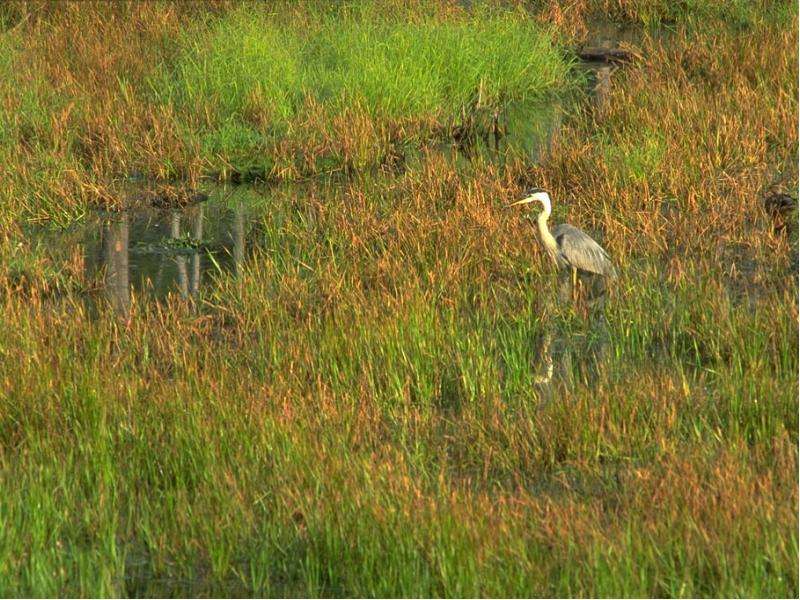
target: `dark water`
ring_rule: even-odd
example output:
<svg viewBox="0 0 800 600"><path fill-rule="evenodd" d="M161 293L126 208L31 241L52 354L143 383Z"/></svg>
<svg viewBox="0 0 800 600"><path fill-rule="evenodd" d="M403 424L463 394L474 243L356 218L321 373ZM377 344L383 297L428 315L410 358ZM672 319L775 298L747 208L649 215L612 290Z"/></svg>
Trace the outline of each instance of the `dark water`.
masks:
<svg viewBox="0 0 800 600"><path fill-rule="evenodd" d="M29 228L27 235L46 250L55 263L73 260L76 254L80 255L84 270L84 278L94 290L98 288L119 313L127 315L134 295L143 299L159 299L173 293L187 298L196 295L213 281L214 275L240 271L252 244L251 238L263 195L249 188L217 188L209 189L209 200L188 207L176 209L160 209L144 207L118 212L98 212L66 230L55 231L42 227Z"/></svg>
<svg viewBox="0 0 800 600"><path fill-rule="evenodd" d="M131 290L157 297L173 293L186 297L197 295L212 273L240 270L245 256L250 223L247 208L243 202L236 202L231 205L212 200L188 208L173 210L136 210L99 215L85 226L86 268L96 273L101 273L109 299L121 312L126 312L130 304Z"/></svg>

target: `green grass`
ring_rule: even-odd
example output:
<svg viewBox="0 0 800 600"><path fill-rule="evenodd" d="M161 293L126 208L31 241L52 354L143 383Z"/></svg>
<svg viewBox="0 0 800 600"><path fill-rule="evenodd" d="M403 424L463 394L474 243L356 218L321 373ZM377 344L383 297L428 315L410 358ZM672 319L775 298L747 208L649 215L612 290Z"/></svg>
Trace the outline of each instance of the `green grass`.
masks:
<svg viewBox="0 0 800 600"><path fill-rule="evenodd" d="M792 3L781 0L688 0L673 2L669 0L599 0L581 3L596 15L633 24L643 25L647 27L675 27L688 26L699 30L712 24L728 28L747 31L766 21L783 24L795 14L796 9Z"/></svg>
<svg viewBox="0 0 800 600"><path fill-rule="evenodd" d="M12 9L9 22L18 23L0 34L0 103L5 107L0 122L0 154L11 168L14 193L6 193L14 213L65 222L78 217L86 204L114 205L114 180L136 173L163 179L239 174L291 180L331 172L361 170L391 162L432 143L451 142L456 128L487 129L495 112L502 115L512 108L534 110L537 102L575 89L568 56L559 44L556 31L522 12L480 4L470 10L433 4L380 10L365 2L347 2L335 9L323 4L308 2L296 5L230 7L210 17L200 5L181 8L190 14L182 17L156 3L142 8L95 4L82 11L77 3L30 8L41 20L24 20ZM129 52L116 42L126 35L126 18L139 33L129 37ZM97 31L94 37L81 35L86 30ZM79 45L64 42L78 36ZM35 30L22 27L35 22Z"/></svg>
<svg viewBox="0 0 800 600"><path fill-rule="evenodd" d="M311 125L322 135L352 137L348 130L336 130L336 120L364 117L379 126L408 129L400 142L412 144L436 133L432 129L463 122L465 111L504 109L514 104L530 107L535 101L554 96L568 85L568 64L554 43L552 33L520 12L484 11L449 19L424 15L415 20L388 16L359 4L361 10L307 15L299 22L241 9L214 23L211 33L196 42L197 32L186 33L185 50L170 73L152 83L156 97L163 97L189 120L188 136L196 136L199 122L201 155L213 165L232 163L242 170L241 162L256 156L266 164L256 165L267 174L274 170L274 148L279 141L291 143L297 134L308 136L304 120L319 119ZM359 146L352 159L359 168L371 165L388 151L388 129L371 140L353 138L349 143ZM309 104L319 108L309 116ZM334 165L347 157L334 157Z"/></svg>
<svg viewBox="0 0 800 600"><path fill-rule="evenodd" d="M548 279L534 273L537 266L476 244L483 234L439 222L426 235L400 217L417 173L406 177L334 188L284 189L263 197L241 192L237 200L264 207L256 255L240 278L223 277L196 309L174 298L164 309L139 304L129 326L122 326L111 312L92 317L71 292L44 311L37 300L5 307L9 318L0 329L3 445L0 553L0 589L20 594L427 595L782 595L798 586L793 571L796 543L771 521L788 519L794 495L771 478L797 464L791 447L797 427L794 387L797 364L795 322L779 289L743 304L716 285L707 264L676 286L660 280L657 262L639 264L607 312L607 331L555 306ZM536 340L549 333L564 346L550 391L532 383L543 367ZM382 237L357 206L362 189L373 190L361 201L383 211L398 230ZM297 210L298 203L325 190L326 211ZM456 177L468 189L482 176L466 169ZM486 264L494 264L500 285L478 275ZM424 240L452 236L446 249ZM387 260L407 268L376 269ZM403 244L411 233L420 246Z"/></svg>
<svg viewBox="0 0 800 600"><path fill-rule="evenodd" d="M0 212L0 596L457 596L792 597L798 595L797 231L778 232L760 202L769 184L797 185L796 14L781 21L758 17L745 35L735 19L714 30L677 25L670 37L642 37L644 61L616 71L602 120L588 106L564 104L557 136L539 159L492 160L489 153L455 160L428 139L467 110L504 108L524 114L564 80L567 61L551 45L572 26L544 13L472 12L425 3L376 18L362 2L305 14L289 5L252 15L231 5L177 15L180 4L141 4L51 7L51 13L0 36L0 55L4 169L8 172ZM32 233L30 217L53 220L87 211L119 173L194 174L216 169L284 169L291 176L383 162L387 148L406 144L420 150L399 169L357 169L346 177L212 191L212 202L244 203L253 217L250 252L238 274L217 272L195 300L134 295L129 316L116 313L85 259L100 251L96 232ZM529 184L552 190L556 222L571 221L601 239L622 274L603 313L589 315L557 301L556 278L522 213L505 208ZM554 360L554 381L539 386L548 339ZM615 3L641 17L643 3Z"/></svg>

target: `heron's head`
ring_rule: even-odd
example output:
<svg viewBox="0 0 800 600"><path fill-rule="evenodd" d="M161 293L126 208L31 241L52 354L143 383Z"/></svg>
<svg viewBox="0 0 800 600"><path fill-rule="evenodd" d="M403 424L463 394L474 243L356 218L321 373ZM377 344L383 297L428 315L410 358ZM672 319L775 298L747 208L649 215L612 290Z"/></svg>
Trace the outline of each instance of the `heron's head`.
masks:
<svg viewBox="0 0 800 600"><path fill-rule="evenodd" d="M551 211L551 201L548 193L544 190L540 188L533 188L527 191L524 198L509 205L510 206L516 206L530 203L538 201L542 204L544 210L548 213Z"/></svg>

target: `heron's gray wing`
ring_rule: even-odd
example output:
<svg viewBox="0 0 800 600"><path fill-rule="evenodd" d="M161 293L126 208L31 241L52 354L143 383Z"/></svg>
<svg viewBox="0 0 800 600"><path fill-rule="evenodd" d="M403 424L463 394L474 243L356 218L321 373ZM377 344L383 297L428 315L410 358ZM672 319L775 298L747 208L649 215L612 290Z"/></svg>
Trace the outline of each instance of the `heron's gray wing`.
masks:
<svg viewBox="0 0 800 600"><path fill-rule="evenodd" d="M577 269L610 277L616 277L616 271L606 251L585 232L569 224L560 224L553 229L552 233L557 243L561 255L566 262Z"/></svg>

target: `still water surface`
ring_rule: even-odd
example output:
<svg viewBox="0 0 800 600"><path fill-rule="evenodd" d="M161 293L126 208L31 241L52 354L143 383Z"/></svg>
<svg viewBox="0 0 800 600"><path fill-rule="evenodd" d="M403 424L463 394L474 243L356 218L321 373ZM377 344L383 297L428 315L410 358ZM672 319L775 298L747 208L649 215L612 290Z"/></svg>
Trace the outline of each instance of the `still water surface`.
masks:
<svg viewBox="0 0 800 600"><path fill-rule="evenodd" d="M146 296L157 298L173 293L186 297L195 296L214 273L240 270L244 261L251 221L251 215L243 201L226 203L216 199L183 209L169 210L136 210L99 215L85 226L85 263L90 272L101 273L109 300L121 312L127 312L130 305L132 290Z"/></svg>

